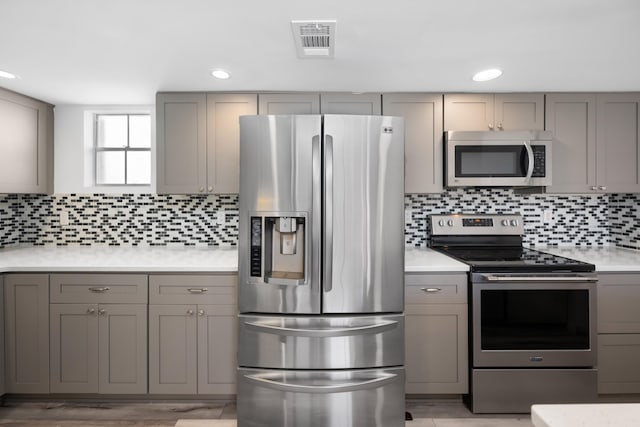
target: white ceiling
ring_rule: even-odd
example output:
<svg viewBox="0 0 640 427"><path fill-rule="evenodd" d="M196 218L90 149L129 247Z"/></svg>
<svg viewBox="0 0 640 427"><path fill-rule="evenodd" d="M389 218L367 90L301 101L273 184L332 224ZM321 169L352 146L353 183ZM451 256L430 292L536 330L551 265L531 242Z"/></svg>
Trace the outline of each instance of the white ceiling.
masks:
<svg viewBox="0 0 640 427"><path fill-rule="evenodd" d="M0 0L0 69L18 74L19 80L0 79L0 86L56 104L153 104L156 91L410 91L483 92L520 91L640 91L640 0L341 0L93 0ZM289 21L303 19L337 19L335 59L297 59ZM473 73L486 67L501 67L505 75L493 82L477 83L470 80ZM225 68L233 74L229 81L214 80L209 73L211 68Z"/></svg>

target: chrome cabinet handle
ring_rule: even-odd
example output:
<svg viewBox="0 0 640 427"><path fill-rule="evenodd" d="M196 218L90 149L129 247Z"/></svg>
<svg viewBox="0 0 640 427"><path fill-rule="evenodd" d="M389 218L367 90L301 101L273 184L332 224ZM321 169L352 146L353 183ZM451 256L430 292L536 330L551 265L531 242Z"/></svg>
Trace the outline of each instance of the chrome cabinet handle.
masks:
<svg viewBox="0 0 640 427"><path fill-rule="evenodd" d="M204 192L204 187L200 187L199 190L199 192Z"/></svg>
<svg viewBox="0 0 640 427"><path fill-rule="evenodd" d="M106 310L104 309L99 309L98 312L99 315L103 315L106 314Z"/></svg>
<svg viewBox="0 0 640 427"><path fill-rule="evenodd" d="M490 130L494 130L494 125L490 123L488 125L488 129Z"/></svg>
<svg viewBox="0 0 640 427"><path fill-rule="evenodd" d="M90 308L87 310L87 314L95 314L96 310L95 308Z"/></svg>
<svg viewBox="0 0 640 427"><path fill-rule="evenodd" d="M213 186L209 186L208 188L208 192L212 192L213 190Z"/></svg>
<svg viewBox="0 0 640 427"><path fill-rule="evenodd" d="M442 290L442 288L421 288L421 290L427 293L434 293L441 292Z"/></svg>
<svg viewBox="0 0 640 427"><path fill-rule="evenodd" d="M194 310L190 309L188 310L187 311L187 315L189 316L193 316L194 314Z"/></svg>
<svg viewBox="0 0 640 427"><path fill-rule="evenodd" d="M503 125L504 124L500 123L498 125L498 129L500 130L504 130Z"/></svg>
<svg viewBox="0 0 640 427"><path fill-rule="evenodd" d="M202 310L198 310L198 315L202 317L203 316L205 315L205 311L201 309Z"/></svg>
<svg viewBox="0 0 640 427"><path fill-rule="evenodd" d="M597 186L593 186L592 185L591 190L595 191L599 188Z"/></svg>
<svg viewBox="0 0 640 427"><path fill-rule="evenodd" d="M604 191L608 188L605 186L600 186L599 189L603 191Z"/></svg>
<svg viewBox="0 0 640 427"><path fill-rule="evenodd" d="M208 291L208 288L188 288L187 291L193 294L200 294L204 293Z"/></svg>
<svg viewBox="0 0 640 427"><path fill-rule="evenodd" d="M92 287L88 289L92 292L99 293L103 293L108 291L111 289L108 287Z"/></svg>

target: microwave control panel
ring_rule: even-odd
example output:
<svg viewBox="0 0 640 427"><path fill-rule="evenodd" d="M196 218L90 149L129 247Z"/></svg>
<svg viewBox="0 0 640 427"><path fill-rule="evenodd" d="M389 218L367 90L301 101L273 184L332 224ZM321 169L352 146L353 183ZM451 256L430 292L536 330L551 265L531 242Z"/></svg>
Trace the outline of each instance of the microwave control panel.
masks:
<svg viewBox="0 0 640 427"><path fill-rule="evenodd" d="M533 170L532 177L546 177L546 164L545 166L546 147L543 145L534 145L532 144L531 148L532 148L534 160L534 166Z"/></svg>

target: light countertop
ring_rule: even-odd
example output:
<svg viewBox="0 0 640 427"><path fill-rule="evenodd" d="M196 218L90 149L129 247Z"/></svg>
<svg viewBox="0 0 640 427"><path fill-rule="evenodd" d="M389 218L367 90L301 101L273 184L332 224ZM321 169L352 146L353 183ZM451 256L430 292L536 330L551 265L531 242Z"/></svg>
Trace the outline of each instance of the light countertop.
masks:
<svg viewBox="0 0 640 427"><path fill-rule="evenodd" d="M237 248L168 246L142 246L138 247L122 246L93 246L89 247L69 246L56 247L52 246L24 246L0 249L0 272L132 272L237 272ZM410 272L449 272L454 271L465 272L469 270L467 266L446 256L427 248L407 248L405 255L405 271Z"/></svg>
<svg viewBox="0 0 640 427"><path fill-rule="evenodd" d="M594 264L597 272L640 272L640 251L630 249L614 247L607 247L535 247L535 249L589 263Z"/></svg>
<svg viewBox="0 0 640 427"><path fill-rule="evenodd" d="M142 246L138 247L120 246L94 246L88 247L68 246L64 247L44 246L23 246L0 249L0 272L59 272L63 271L96 272L233 272L237 272L237 249L228 247ZM580 247L538 247L534 249L595 264L598 272L640 272L640 251L613 247L584 248ZM435 272L465 272L469 270L467 265L428 248L405 248L405 269L406 273Z"/></svg>
<svg viewBox="0 0 640 427"><path fill-rule="evenodd" d="M605 427L609 426L622 427L635 427L640 426L640 404L628 403L630 404L565 404L543 405L533 405L531 418L535 427L564 427L568 426L593 427Z"/></svg>

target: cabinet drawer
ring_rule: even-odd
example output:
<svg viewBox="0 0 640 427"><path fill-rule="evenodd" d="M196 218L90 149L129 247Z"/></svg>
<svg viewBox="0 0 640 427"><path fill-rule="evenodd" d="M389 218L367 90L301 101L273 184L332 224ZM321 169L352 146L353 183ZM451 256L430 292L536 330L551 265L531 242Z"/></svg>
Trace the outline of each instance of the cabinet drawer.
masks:
<svg viewBox="0 0 640 427"><path fill-rule="evenodd" d="M222 275L150 275L149 282L150 304L236 304L236 297L237 275L220 274Z"/></svg>
<svg viewBox="0 0 640 427"><path fill-rule="evenodd" d="M50 279L50 303L115 303L146 304L148 292L147 285L149 276L142 274L51 274Z"/></svg>
<svg viewBox="0 0 640 427"><path fill-rule="evenodd" d="M464 274L407 274L405 277L405 304L447 303L467 303L467 276Z"/></svg>
<svg viewBox="0 0 640 427"><path fill-rule="evenodd" d="M640 299L640 275L636 274L600 274L597 290L597 315L598 333L640 333Z"/></svg>

